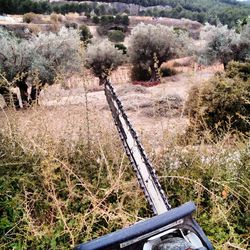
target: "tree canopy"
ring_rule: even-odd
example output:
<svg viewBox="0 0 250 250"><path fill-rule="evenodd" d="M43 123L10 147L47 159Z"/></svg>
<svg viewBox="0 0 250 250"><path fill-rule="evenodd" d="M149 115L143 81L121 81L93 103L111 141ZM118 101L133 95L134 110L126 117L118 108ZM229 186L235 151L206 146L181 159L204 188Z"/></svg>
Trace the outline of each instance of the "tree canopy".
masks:
<svg viewBox="0 0 250 250"><path fill-rule="evenodd" d="M250 15L250 6L241 2L237 2L236 0L162 0L109 0L97 1L99 2L103 2L103 4L97 4L96 1L88 1L86 2L79 0L79 3L68 1L68 3L50 3L46 1L18 0L0 0L0 12L10 14L23 14L28 12L41 13L49 13L53 12L61 13L76 12L80 13L82 12L89 13L93 10L96 15L106 15L108 14L112 15L117 14L117 10L104 4L106 3L115 2L120 2L130 4L137 4L145 7L156 6L156 8L148 9L141 11L140 15L177 18L186 18L198 21L202 23L208 22L215 25L218 21L231 27L235 26L238 20L246 17ZM157 8L157 5L168 6L168 8Z"/></svg>
<svg viewBox="0 0 250 250"><path fill-rule="evenodd" d="M148 70L151 76L151 80L154 81L160 80L159 79L157 72L162 63L179 55L180 55L183 50L189 42L189 38L185 32L179 33L175 32L173 28L161 25L151 25L139 24L133 29L131 34L130 41L129 54L131 63L136 67L139 67L144 70Z"/></svg>

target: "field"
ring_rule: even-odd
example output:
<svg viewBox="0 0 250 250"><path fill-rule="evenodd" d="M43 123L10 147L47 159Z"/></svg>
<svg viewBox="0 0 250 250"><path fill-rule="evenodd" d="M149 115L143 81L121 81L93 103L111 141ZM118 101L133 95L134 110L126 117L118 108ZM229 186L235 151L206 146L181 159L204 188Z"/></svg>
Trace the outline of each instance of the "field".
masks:
<svg viewBox="0 0 250 250"><path fill-rule="evenodd" d="M145 218L152 217L152 211L147 203L123 149L104 94L103 87L99 85L99 79L93 76L90 69L85 68L79 73L64 73L56 75L53 84L43 86L38 99L25 108L17 109L12 106L0 108L0 249L70 249L78 244L127 226L131 225ZM216 249L223 250L237 249L242 250L249 250L249 185L250 147L248 135L230 130L230 126L219 139L214 140L209 129L205 130L201 139L197 141L197 135L187 133L192 121L186 110L192 87L202 87L218 73L224 74L224 66L219 61L211 66L202 66L194 62L194 57L184 57L163 63L164 67L172 69L174 74L160 79L160 83L151 87L137 85L130 79L131 65L127 61L110 74L110 79L129 119L136 131L157 173L172 206L176 207L190 200L195 202L197 209L194 215ZM23 35L24 28L31 28L37 36L39 31L52 30L57 31L59 26L69 21L80 24L86 21L85 17L70 13L60 24L53 24L48 16L42 15L39 23L23 24L20 16L12 16L12 21L0 22L11 30L20 30ZM160 23L188 29L196 36L202 27L198 22L165 18L155 19L148 17L132 17L124 44L128 45L128 36L132 28L141 21L152 24ZM96 25L90 25L90 29L94 37L98 37ZM195 46L199 47L202 42L195 40Z"/></svg>

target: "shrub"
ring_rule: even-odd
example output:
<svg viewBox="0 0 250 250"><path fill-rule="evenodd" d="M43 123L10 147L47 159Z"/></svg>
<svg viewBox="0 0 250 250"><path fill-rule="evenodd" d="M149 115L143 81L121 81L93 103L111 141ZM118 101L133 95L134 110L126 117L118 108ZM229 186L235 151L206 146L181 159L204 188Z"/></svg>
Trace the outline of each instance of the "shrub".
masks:
<svg viewBox="0 0 250 250"><path fill-rule="evenodd" d="M69 29L69 28L76 29L78 28L78 24L74 22L66 22L65 25L65 27Z"/></svg>
<svg viewBox="0 0 250 250"><path fill-rule="evenodd" d="M160 74L162 77L166 77L170 76L178 74L176 73L178 72L174 69L164 66L163 65L160 69Z"/></svg>
<svg viewBox="0 0 250 250"><path fill-rule="evenodd" d="M129 25L129 19L128 15L122 14L124 15L116 15L114 22L115 24L127 26Z"/></svg>
<svg viewBox="0 0 250 250"><path fill-rule="evenodd" d="M216 76L205 84L201 88L195 87L191 92L187 103L187 107L190 119L190 123L189 132L194 133L198 133L199 136L203 135L208 130L213 139L220 138L228 132L233 132L237 131L243 133L250 133L250 79L249 75L250 67L250 63L241 63L231 62L227 68L226 73L216 75Z"/></svg>
<svg viewBox="0 0 250 250"><path fill-rule="evenodd" d="M102 16L101 16L100 20L100 24L103 26L113 24L115 19L115 17L111 15L104 15Z"/></svg>
<svg viewBox="0 0 250 250"><path fill-rule="evenodd" d="M146 69L137 65L133 65L131 72L131 80L134 81L149 81L151 77L151 75L149 69Z"/></svg>
<svg viewBox="0 0 250 250"><path fill-rule="evenodd" d="M98 16L94 16L93 15L92 20L95 24L98 24L100 22L100 18Z"/></svg>
<svg viewBox="0 0 250 250"><path fill-rule="evenodd" d="M33 55L33 48L30 42L26 40L21 40L14 36L13 33L8 32L2 29L0 29L0 45L1 49L0 58L0 73L5 75L8 81L12 82L13 80L19 73L26 72L29 70L32 61Z"/></svg>
<svg viewBox="0 0 250 250"><path fill-rule="evenodd" d="M50 21L54 23L62 22L63 20L63 16L60 14L55 13L51 13L50 16Z"/></svg>
<svg viewBox="0 0 250 250"><path fill-rule="evenodd" d="M159 81L160 77L159 78L158 70L162 63L179 55L183 52L189 43L188 37L183 33L180 35L175 33L173 29L162 25L152 25L138 24L132 31L130 42L129 52L130 60L134 67L134 69L142 68L142 72L148 70L152 81Z"/></svg>
<svg viewBox="0 0 250 250"><path fill-rule="evenodd" d="M79 28L80 32L80 37L81 41L86 42L84 43L89 43L90 41L93 37L88 26L83 24L83 26L82 24Z"/></svg>
<svg viewBox="0 0 250 250"><path fill-rule="evenodd" d="M108 37L111 42L117 42L115 43L123 42L125 38L125 34L122 32L118 30L111 30L110 32L109 30Z"/></svg>
<svg viewBox="0 0 250 250"><path fill-rule="evenodd" d="M28 13L27 13L23 15L23 22L29 23L33 22L37 22L41 21L41 19L40 15L36 14L32 12Z"/></svg>
<svg viewBox="0 0 250 250"><path fill-rule="evenodd" d="M250 41L249 36L250 28L250 24L245 26L239 35L234 29L230 29L226 26L215 26L208 24L206 24L203 29L201 33L201 39L207 42L205 45L198 53L200 62L204 64L211 64L215 62L215 61L219 61L224 64L224 67L226 67L229 61L233 60L240 61L245 61L250 55Z"/></svg>
<svg viewBox="0 0 250 250"><path fill-rule="evenodd" d="M118 44L115 44L115 48L117 48L117 49L122 51L124 55L127 54L127 48L124 44L120 43L116 43Z"/></svg>
<svg viewBox="0 0 250 250"><path fill-rule="evenodd" d="M33 46L33 56L30 68L33 71L38 71L40 79L45 82L52 84L56 75L61 72L65 73L70 72L77 72L81 69L82 65L82 60L80 51L81 47L81 43L79 35L77 30L71 29L67 29L63 27L57 34L51 33L47 34L43 33L39 33L38 36L34 37L31 41L31 45Z"/></svg>
<svg viewBox="0 0 250 250"><path fill-rule="evenodd" d="M112 43L105 39L105 40L100 41L96 41L96 42L88 46L86 53L86 59L87 67L91 69L95 76L99 78L100 82L100 84L104 83L107 78L110 74L112 70L116 69L118 66L122 64L123 60L123 56L122 52L118 50L114 47Z"/></svg>

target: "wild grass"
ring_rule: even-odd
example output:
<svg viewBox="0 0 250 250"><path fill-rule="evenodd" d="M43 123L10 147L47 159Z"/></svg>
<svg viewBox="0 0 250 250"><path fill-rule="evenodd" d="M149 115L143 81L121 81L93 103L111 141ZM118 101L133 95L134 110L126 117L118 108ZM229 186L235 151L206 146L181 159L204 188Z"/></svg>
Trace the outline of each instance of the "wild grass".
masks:
<svg viewBox="0 0 250 250"><path fill-rule="evenodd" d="M83 116L88 108L88 101L80 114L71 113L59 108L54 110L47 110L46 117L51 113L51 119L47 120L40 115L45 111L35 107L24 111L2 111L2 124L0 132L0 249L68 249L80 243L132 224L141 219L153 216L139 187L135 176L122 149L118 136L110 117L93 115ZM217 249L248 249L249 233L249 184L250 146L249 139L241 140L235 140L231 144L226 140L213 144L188 145L184 147L177 135L166 134L160 146L161 150L151 149L146 137L142 138L146 149L150 149L150 156L173 207L177 206L187 201L192 200L197 204L197 211L195 216L206 233ZM33 112L35 117L42 117L36 120L36 126L31 123L25 124L26 130L20 129L20 112L24 117L26 112ZM61 126L51 130L53 118ZM82 116L81 122L77 124L75 116Z"/></svg>

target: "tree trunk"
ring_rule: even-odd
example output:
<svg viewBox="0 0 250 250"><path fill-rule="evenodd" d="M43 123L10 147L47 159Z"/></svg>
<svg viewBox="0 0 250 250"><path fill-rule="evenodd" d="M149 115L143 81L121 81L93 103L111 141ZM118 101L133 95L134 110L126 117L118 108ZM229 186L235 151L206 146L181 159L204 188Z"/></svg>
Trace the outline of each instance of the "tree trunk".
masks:
<svg viewBox="0 0 250 250"><path fill-rule="evenodd" d="M151 76L150 81L153 82L160 82L160 76L158 70L159 72L159 69L154 67L152 67L151 70Z"/></svg>
<svg viewBox="0 0 250 250"><path fill-rule="evenodd" d="M102 76L100 77L99 78L99 85L104 85L105 84L107 80L107 76Z"/></svg>

